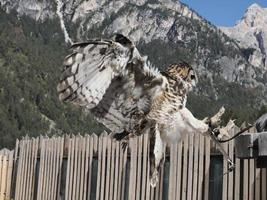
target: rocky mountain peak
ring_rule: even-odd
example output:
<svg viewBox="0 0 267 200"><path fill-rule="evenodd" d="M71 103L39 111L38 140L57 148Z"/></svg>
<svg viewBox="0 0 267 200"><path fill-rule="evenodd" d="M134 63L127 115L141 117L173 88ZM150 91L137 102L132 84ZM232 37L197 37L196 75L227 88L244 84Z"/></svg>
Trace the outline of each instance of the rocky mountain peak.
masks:
<svg viewBox="0 0 267 200"><path fill-rule="evenodd" d="M42 21L46 19L50 19L54 17L55 15L53 11L54 10L53 6L54 0L52 4L51 1L52 0L35 1L37 0L19 0L21 1L15 0L0 0L0 7L3 9L8 13L12 10L17 10L15 11L19 14L17 15L26 15L36 20L37 21Z"/></svg>
<svg viewBox="0 0 267 200"><path fill-rule="evenodd" d="M256 27L263 24L267 24L267 9L262 7L255 3L254 3L246 10L245 14L242 19L239 23L244 23L249 27Z"/></svg>
<svg viewBox="0 0 267 200"><path fill-rule="evenodd" d="M267 69L267 8L263 8L255 3L250 6L246 11L242 19L238 21L234 27L221 27L220 29L226 34L237 41L240 47L244 49L245 56L246 56L248 61L253 65L260 68Z"/></svg>
<svg viewBox="0 0 267 200"><path fill-rule="evenodd" d="M254 3L252 4L247 8L246 13L260 12L265 9L259 5L260 4Z"/></svg>

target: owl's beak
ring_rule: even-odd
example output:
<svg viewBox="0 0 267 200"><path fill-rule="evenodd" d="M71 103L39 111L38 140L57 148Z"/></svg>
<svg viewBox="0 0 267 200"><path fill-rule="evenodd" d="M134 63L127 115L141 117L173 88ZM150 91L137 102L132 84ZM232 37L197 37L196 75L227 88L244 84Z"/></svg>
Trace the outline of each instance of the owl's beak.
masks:
<svg viewBox="0 0 267 200"><path fill-rule="evenodd" d="M193 87L195 87L197 83L197 80L195 79L191 81L192 88Z"/></svg>
<svg viewBox="0 0 267 200"><path fill-rule="evenodd" d="M195 74L195 78L193 80L193 86L194 88L197 84L198 82L198 78Z"/></svg>
<svg viewBox="0 0 267 200"><path fill-rule="evenodd" d="M197 78L195 78L190 81L193 88L194 87L196 86L198 81L197 82Z"/></svg>

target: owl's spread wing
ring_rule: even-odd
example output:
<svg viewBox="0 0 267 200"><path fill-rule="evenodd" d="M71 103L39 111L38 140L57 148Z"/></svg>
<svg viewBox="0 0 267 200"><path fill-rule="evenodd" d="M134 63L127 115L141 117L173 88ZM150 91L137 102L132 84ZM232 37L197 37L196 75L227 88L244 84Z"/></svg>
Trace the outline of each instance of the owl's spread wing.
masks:
<svg viewBox="0 0 267 200"><path fill-rule="evenodd" d="M64 63L65 68L63 72L59 83L57 89L59 93L59 99L63 101L68 101L88 109L97 119L113 132L120 132L129 129L137 123L137 113L143 113L148 112L151 101L157 90L157 95L164 87L164 78L157 70L150 67L145 58L141 56L136 48L129 39L121 35L117 35L115 41L109 40L94 40L84 43L75 44L73 47L73 53L66 57Z"/></svg>

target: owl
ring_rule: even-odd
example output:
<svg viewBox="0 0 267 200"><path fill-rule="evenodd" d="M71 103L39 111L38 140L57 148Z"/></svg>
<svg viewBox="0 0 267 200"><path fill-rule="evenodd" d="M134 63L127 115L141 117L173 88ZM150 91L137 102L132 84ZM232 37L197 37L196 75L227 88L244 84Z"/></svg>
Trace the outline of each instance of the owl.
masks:
<svg viewBox="0 0 267 200"><path fill-rule="evenodd" d="M150 139L150 182L153 187L157 185L159 170L164 157L165 145L180 142L185 134L197 133L206 134L210 127L207 119L205 121L196 119L190 111L186 108L187 94L197 84L197 77L194 69L187 62L179 62L168 66L165 71L160 71L152 66L145 56L141 55L132 41L121 34L117 34L113 40L103 39L93 40L81 43L77 43L72 46L72 53L65 58L64 63L64 68L57 89L60 101L67 101L82 107L89 112L100 122L112 131L112 137L122 142L122 147L126 149L129 138L138 136L144 134L148 134Z"/></svg>

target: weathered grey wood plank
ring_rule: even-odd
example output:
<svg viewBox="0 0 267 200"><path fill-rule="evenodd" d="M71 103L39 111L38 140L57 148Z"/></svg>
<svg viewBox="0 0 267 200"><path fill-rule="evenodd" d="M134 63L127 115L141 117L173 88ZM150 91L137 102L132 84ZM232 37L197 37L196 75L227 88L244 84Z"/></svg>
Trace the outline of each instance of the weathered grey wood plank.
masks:
<svg viewBox="0 0 267 200"><path fill-rule="evenodd" d="M68 154L67 161L67 165L66 180L65 196L65 200L69 200L70 183L70 179L71 163L71 156L72 144L71 140L73 140L68 136L67 135L66 142L68 147L68 151L67 156Z"/></svg>
<svg viewBox="0 0 267 200"><path fill-rule="evenodd" d="M187 182L188 176L187 178L188 162L188 144L189 140L188 135L186 135L183 143L183 147L184 151L183 156L183 173L184 177L182 183L182 198L180 199L185 200L186 200L187 196Z"/></svg>
<svg viewBox="0 0 267 200"><path fill-rule="evenodd" d="M248 178L249 166L249 162L248 160L244 160L243 171L243 200L248 200L249 198L248 193L249 189L249 185L248 181L249 177Z"/></svg>
<svg viewBox="0 0 267 200"><path fill-rule="evenodd" d="M228 180L229 184L228 189L228 196L229 198L227 199L231 200L235 199L234 198L234 172L230 172L228 175ZM234 142L233 140L229 142L229 155L232 160L234 160Z"/></svg>
<svg viewBox="0 0 267 200"><path fill-rule="evenodd" d="M54 140L49 138L50 145L49 162L49 169L48 184L47 197L48 199L52 199L51 194L53 195L53 189L52 191L53 182L55 182L55 180L53 176L53 175L55 168L55 154L56 152L54 151L55 147Z"/></svg>
<svg viewBox="0 0 267 200"><path fill-rule="evenodd" d="M240 187L241 189L240 182L241 168L240 159L239 159L235 157L234 162L235 162L234 177L234 198L235 200L239 200L240 198L241 193L240 192ZM238 132L239 130L239 128L235 126L232 130L232 134L230 135L234 135L233 134ZM235 152L235 148L234 146L234 150Z"/></svg>
<svg viewBox="0 0 267 200"><path fill-rule="evenodd" d="M267 186L267 172L266 174L267 169L265 168L261 170L261 178L262 176L261 183L261 191L262 191L261 195L261 199L263 200L267 199L267 188L266 190Z"/></svg>
<svg viewBox="0 0 267 200"><path fill-rule="evenodd" d="M255 200L260 200L260 191L261 187L260 182L261 176L260 178L261 174L261 169L257 168L255 170Z"/></svg>
<svg viewBox="0 0 267 200"><path fill-rule="evenodd" d="M89 197L88 199L90 198L91 188L90 186L90 189L86 183L91 184L91 179L88 177L92 175L89 174L89 161L90 157L89 152L91 147L93 150L93 138L86 134L84 138L83 148L84 154L84 169L83 171L84 175L83 182L84 180L83 189L81 186L82 192L82 199L85 200L87 199L87 193ZM88 192L87 190L87 186L88 188Z"/></svg>
<svg viewBox="0 0 267 200"><path fill-rule="evenodd" d="M114 189L113 198L114 200L116 199L120 199L118 198L119 186L119 172L120 164L119 166L120 156L120 151L119 153L120 149L119 142L114 141L115 149L115 165L114 180Z"/></svg>
<svg viewBox="0 0 267 200"><path fill-rule="evenodd" d="M24 164L23 176L23 180L22 185L23 183L22 190L22 200L27 200L28 198L28 187L27 189L28 177L29 177L28 174L29 173L28 168L30 157L29 159L29 154L31 146L30 147L30 142L27 136L26 135L26 140L25 142L26 146L26 150Z"/></svg>
<svg viewBox="0 0 267 200"><path fill-rule="evenodd" d="M56 194L56 190L57 176L56 176L58 168L58 153L60 145L59 144L56 138L54 136L52 139L52 168L51 179L52 177L50 198L52 200L54 200L54 198Z"/></svg>
<svg viewBox="0 0 267 200"><path fill-rule="evenodd" d="M172 154L172 159L170 164L173 166L172 178L171 182L172 186L171 188L172 198L173 199L181 198L181 188L180 188L182 183L180 179L177 177L179 173L181 173L182 168L181 167L178 160L181 159L178 155L178 149L183 147L183 145L175 143L176 144L172 144L172 148L173 148L171 152ZM180 147L178 146L180 145Z"/></svg>
<svg viewBox="0 0 267 200"><path fill-rule="evenodd" d="M63 196L62 198L60 194L61 186L61 179L62 173L63 163L64 147L66 141L66 137L64 138L60 138L60 146L59 157L59 161L58 176L57 174L58 178L57 189L56 198L54 199L63 199Z"/></svg>
<svg viewBox="0 0 267 200"><path fill-rule="evenodd" d="M170 200L175 199L175 187L176 185L174 183L175 176L174 173L176 170L176 168L174 167L176 163L174 162L175 154L174 156L175 152L175 144L171 144L170 147L170 163L169 180L168 197Z"/></svg>
<svg viewBox="0 0 267 200"><path fill-rule="evenodd" d="M81 150L80 137L82 137L78 134L75 138L76 139L75 156L76 161L75 162L75 169L74 178L75 176L74 183L75 181L74 193L75 195L73 196L77 199L79 199L80 185L81 181L80 177L81 171Z"/></svg>
<svg viewBox="0 0 267 200"><path fill-rule="evenodd" d="M4 200L6 195L5 196L6 189L6 185L7 169L7 157L8 159L7 155L0 155L0 172L1 176L0 183L0 199Z"/></svg>
<svg viewBox="0 0 267 200"><path fill-rule="evenodd" d="M3 178L2 179L3 173L3 169L2 171L3 165L3 157L5 156L1 155L1 152L0 154L0 199L1 200L5 199L4 198L3 191L2 193L2 189L3 185L2 187L2 181L1 181Z"/></svg>
<svg viewBox="0 0 267 200"><path fill-rule="evenodd" d="M254 188L255 182L254 177L255 179L254 173L255 175L254 171L255 173L255 163L254 159L250 159L249 162L249 198L250 200L254 200L255 199L254 196Z"/></svg>
<svg viewBox="0 0 267 200"><path fill-rule="evenodd" d="M143 136L143 142L144 140L143 147L143 164L142 168L143 166L142 181L142 191L141 200L145 200L146 198L147 179L147 174L149 174L149 169L147 168L148 152L148 134L144 135Z"/></svg>
<svg viewBox="0 0 267 200"><path fill-rule="evenodd" d="M89 151L89 158L88 175L88 196L87 194L88 198L86 199L90 199L91 188L92 182L92 174L93 160L94 150L95 146L97 149L98 143L98 137L97 139L96 135L91 136L93 137L88 138L87 144L88 142L89 146L89 149L87 146L87 151Z"/></svg>
<svg viewBox="0 0 267 200"><path fill-rule="evenodd" d="M205 177L204 182L205 180L204 191L204 200L208 200L209 192L209 179L210 175L209 177L210 165L210 138L207 138L206 136L205 141Z"/></svg>
<svg viewBox="0 0 267 200"><path fill-rule="evenodd" d="M177 149L177 172L176 189L176 197L177 199L181 198L181 194L182 178L182 162L183 154L182 149L183 151L183 144L181 143L176 144L177 147L174 149Z"/></svg>
<svg viewBox="0 0 267 200"><path fill-rule="evenodd" d="M14 149L12 152L11 150L8 156L8 170L7 179L6 188L7 186L6 193L6 199L8 199L6 200L11 199L11 191L12 175L13 167L13 163Z"/></svg>
<svg viewBox="0 0 267 200"><path fill-rule="evenodd" d="M102 154L102 161L101 178L101 186L100 195L100 199L103 200L105 199L105 187L106 175L106 171L105 173L107 165L106 160L107 143L107 137L105 136L103 137Z"/></svg>
<svg viewBox="0 0 267 200"><path fill-rule="evenodd" d="M227 174L223 176L223 183L222 200L226 200L228 197L228 174ZM223 173L227 172L228 166L227 160L226 160L224 156L223 161ZM228 143L226 143L222 145L223 147L227 154L228 152Z"/></svg>
<svg viewBox="0 0 267 200"><path fill-rule="evenodd" d="M77 136L75 136L74 139L74 162L73 164L74 168L73 173L73 181L72 185L73 183L72 194L72 199L78 198L77 197L77 174L78 168L77 170L78 166L78 156L79 146L78 141L79 141Z"/></svg>
<svg viewBox="0 0 267 200"><path fill-rule="evenodd" d="M236 158L235 161L235 175L234 173L235 177L234 178L235 180L234 189L235 187L234 192L234 198L236 199L240 199L240 172L241 174L240 169L240 160Z"/></svg>
<svg viewBox="0 0 267 200"><path fill-rule="evenodd" d="M163 196L163 189L164 175L164 164L161 169L160 177L159 190L158 196L158 200L162 200ZM165 149L166 151L166 148Z"/></svg>
<svg viewBox="0 0 267 200"><path fill-rule="evenodd" d="M21 199L22 183L22 179L23 181L22 177L23 171L24 157L26 148L25 147L25 141L21 141L19 145L19 156L20 158L18 164L18 173L16 181L16 191L15 198L20 200Z"/></svg>
<svg viewBox="0 0 267 200"><path fill-rule="evenodd" d="M111 158L110 163L111 161L110 167L111 165L110 170L110 177L109 192L109 199L112 200L113 198L114 190L116 189L115 180L114 174L115 172L115 156L116 142L111 139L110 138L111 144Z"/></svg>
<svg viewBox="0 0 267 200"><path fill-rule="evenodd" d="M47 137L46 139L46 151L45 168L45 176L44 174L45 180L44 197L44 199L49 199L50 185L50 181L51 177L50 179L51 162L51 149L52 145L50 140Z"/></svg>
<svg viewBox="0 0 267 200"><path fill-rule="evenodd" d="M125 186L126 176L126 172L127 158L128 148L126 148L122 155L123 155L123 159L122 174L122 181L121 194L121 198L122 200L126 199L123 197L126 197L125 192Z"/></svg>
<svg viewBox="0 0 267 200"><path fill-rule="evenodd" d="M136 199L139 200L141 197L141 171L142 157L143 141L143 135L137 138L137 166L136 165L137 169L137 176L136 180L137 178L136 187Z"/></svg>
<svg viewBox="0 0 267 200"><path fill-rule="evenodd" d="M39 173L38 179L37 194L37 200L41 200L42 192L43 175L44 157L44 146L45 146L43 137L41 135L39 139L40 145L40 162L39 160L40 164Z"/></svg>
<svg viewBox="0 0 267 200"><path fill-rule="evenodd" d="M47 138L44 138L44 144L45 142L44 149L44 156L43 171L43 181L41 195L41 199L46 199L47 183L47 170L48 164L47 166L48 160L48 143Z"/></svg>
<svg viewBox="0 0 267 200"><path fill-rule="evenodd" d="M102 154L103 156L102 150L103 152L102 148L103 149L102 145L103 141L103 136L101 136L99 137L98 150L98 165L97 180L97 185L96 196L96 200L99 200L100 199L101 181L101 176L102 172L101 174L102 164Z"/></svg>
<svg viewBox="0 0 267 200"><path fill-rule="evenodd" d="M30 174L32 170L31 159L32 161L32 141L29 139L28 138L27 145L28 146L27 153L27 158L25 172L25 185L24 189L25 193L25 199L30 199L30 192L31 188L26 186L30 185L29 184L30 180Z"/></svg>
<svg viewBox="0 0 267 200"><path fill-rule="evenodd" d="M192 199L192 188L193 172L193 164L194 154L193 156L194 150L193 146L194 140L194 135L189 135L189 143L188 143L189 145L188 150L189 148L188 155L188 173L187 190L187 199Z"/></svg>
<svg viewBox="0 0 267 200"><path fill-rule="evenodd" d="M111 154L112 146L111 139L107 137L107 154L106 159L107 157L106 168L106 173L105 188L105 200L109 200L109 196L110 182L111 166Z"/></svg>
<svg viewBox="0 0 267 200"><path fill-rule="evenodd" d="M74 167L75 151L75 139L72 135L71 140L71 147L70 162L70 172L69 170L70 175L68 192L69 192L68 199L71 200L73 195L73 189L74 187L73 182L74 178L73 180L74 172Z"/></svg>
<svg viewBox="0 0 267 200"><path fill-rule="evenodd" d="M129 187L128 198L129 200L133 200L133 196L132 195L135 191L134 192L133 181L135 180L132 180L136 177L133 177L134 160L134 143L133 139L134 138L130 139L129 143L129 147L131 151L129 152L131 152L130 155L130 170L129 183L131 183L131 187Z"/></svg>
<svg viewBox="0 0 267 200"><path fill-rule="evenodd" d="M199 140L200 135L199 134L195 134L194 137L194 160L193 164L194 162L193 171L193 178L192 195L192 200L197 200L198 188L198 169L199 153L199 142L200 138ZM177 178L179 178L178 176Z"/></svg>
<svg viewBox="0 0 267 200"><path fill-rule="evenodd" d="M36 173L37 157L38 152L39 138L35 139L32 139L33 146L32 149L32 168L30 176L30 181L29 185L30 189L30 193L29 200L33 200L34 198L35 179Z"/></svg>

